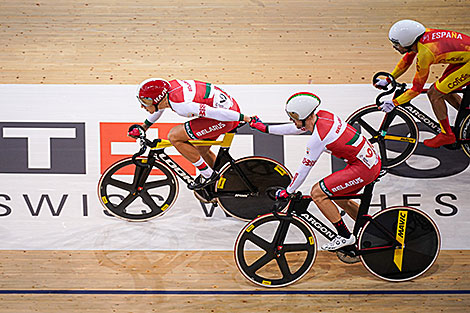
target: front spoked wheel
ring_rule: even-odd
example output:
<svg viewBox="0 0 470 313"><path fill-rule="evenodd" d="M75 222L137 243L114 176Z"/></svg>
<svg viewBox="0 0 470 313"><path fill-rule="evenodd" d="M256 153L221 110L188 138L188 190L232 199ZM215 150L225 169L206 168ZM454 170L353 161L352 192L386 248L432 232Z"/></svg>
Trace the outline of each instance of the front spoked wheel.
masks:
<svg viewBox="0 0 470 313"><path fill-rule="evenodd" d="M302 220L295 216L286 220L280 220L272 214L268 214L257 218L248 224L240 233L235 244L235 257L237 266L243 275L249 280L255 284L265 287L282 287L294 283L305 275L313 265L316 255L316 238L311 228Z"/></svg>
<svg viewBox="0 0 470 313"><path fill-rule="evenodd" d="M470 158L470 115L468 115L464 120L460 129L460 134L461 146L465 154Z"/></svg>
<svg viewBox="0 0 470 313"><path fill-rule="evenodd" d="M437 227L430 217L418 210L410 207L392 207L379 212L364 226L359 237L359 248L361 260L366 268L373 274L382 279L389 281L407 281L415 278L425 273L434 263L438 256L440 249L440 235Z"/></svg>
<svg viewBox="0 0 470 313"><path fill-rule="evenodd" d="M267 188L278 186L286 188L290 184L292 177L288 169L278 162L269 158L259 157L247 157L235 161L236 165L243 173L246 178L255 188L257 192L253 193L248 188L247 184L234 166L230 165L222 169L219 180L216 184L215 189L218 204L229 214L239 219L249 221L261 215L267 214L271 211L274 201L266 193Z"/></svg>
<svg viewBox="0 0 470 313"><path fill-rule="evenodd" d="M411 116L402 109L398 107L387 114L378 109L377 105L370 105L360 109L347 118L347 122L363 134L374 146L380 154L383 168L391 168L396 166L407 160L416 149L419 141L419 131L417 125Z"/></svg>
<svg viewBox="0 0 470 313"><path fill-rule="evenodd" d="M178 194L178 182L174 173L165 165L155 160L152 168L141 167L134 164L131 158L126 158L114 164L107 169L100 179L98 186L98 193L101 203L110 214L119 218L130 221L145 221L162 215L171 208ZM139 158L136 160L142 164L147 164L148 158Z"/></svg>

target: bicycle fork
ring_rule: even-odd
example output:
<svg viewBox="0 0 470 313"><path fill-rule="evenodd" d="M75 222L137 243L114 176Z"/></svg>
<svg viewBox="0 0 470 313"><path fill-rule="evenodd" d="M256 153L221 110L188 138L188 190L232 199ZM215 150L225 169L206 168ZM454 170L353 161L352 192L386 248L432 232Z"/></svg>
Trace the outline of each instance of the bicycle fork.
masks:
<svg viewBox="0 0 470 313"><path fill-rule="evenodd" d="M281 217L279 220L280 222L273 239L274 249L273 253L276 258L277 259L278 259L282 256L284 243L290 223L290 217Z"/></svg>
<svg viewBox="0 0 470 313"><path fill-rule="evenodd" d="M154 159L150 159L145 159L148 163L143 166L136 166L133 182L132 184L134 188L134 190L132 194L134 196L138 195L144 188L145 183L153 167L149 164L153 164Z"/></svg>

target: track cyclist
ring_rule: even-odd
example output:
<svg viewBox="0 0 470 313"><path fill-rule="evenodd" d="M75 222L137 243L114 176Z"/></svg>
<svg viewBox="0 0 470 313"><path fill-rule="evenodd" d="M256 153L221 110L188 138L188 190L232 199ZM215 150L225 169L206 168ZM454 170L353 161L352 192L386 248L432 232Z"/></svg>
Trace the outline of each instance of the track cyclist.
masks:
<svg viewBox="0 0 470 313"><path fill-rule="evenodd" d="M470 36L454 31L425 28L421 23L411 20L402 20L395 23L390 29L389 38L396 50L404 55L390 75L396 79L406 72L416 56L416 73L413 80L413 87L393 100L385 101L381 107L383 111L390 112L394 107L408 102L415 97L422 91L430 72L430 64L449 64L439 79L429 89L427 94L435 114L441 125L441 131L438 135L431 139L424 140L423 144L434 149L441 146L454 143L456 139L448 120L446 101L451 104L454 108L459 109L461 98L457 94L449 93L470 84ZM375 84L376 88L384 89L390 82L386 79L380 79Z"/></svg>
<svg viewBox="0 0 470 313"><path fill-rule="evenodd" d="M332 112L321 110L315 112L321 101L316 95L306 92L293 94L287 101L285 109L292 123L277 125L267 125L255 116L251 119L250 126L262 132L278 135L288 135L301 134L308 131L312 133L307 145L305 155L290 184L286 189L281 189L276 192L276 199L288 199L303 183L312 168L322 153L326 151L347 162L347 167L324 178L312 186L311 193L312 199L323 214L336 228L338 235L330 242L322 246L322 250L334 251L345 246L354 244L356 240L345 224L335 204L327 196L352 194L356 193L363 187L376 179L380 173L381 161L378 155L366 138ZM355 219L358 213L359 205L352 200L334 200L348 215Z"/></svg>
<svg viewBox="0 0 470 313"><path fill-rule="evenodd" d="M215 154L210 150L210 146L196 147L189 142L190 139L210 139L214 140L221 135L235 129L241 121L249 122L250 118L241 114L237 102L223 90L213 84L192 80L166 80L158 78L150 78L140 84L137 91L137 98L142 108L150 114L142 126L145 131L160 118L165 108L170 108L179 115L185 117L197 117L191 120L173 127L168 134L168 139L179 152L184 157L197 167L201 174L187 187L192 190L199 190L217 181L219 177L218 173L212 169L216 158ZM139 136L139 128L134 128L127 134L131 137L135 138Z"/></svg>

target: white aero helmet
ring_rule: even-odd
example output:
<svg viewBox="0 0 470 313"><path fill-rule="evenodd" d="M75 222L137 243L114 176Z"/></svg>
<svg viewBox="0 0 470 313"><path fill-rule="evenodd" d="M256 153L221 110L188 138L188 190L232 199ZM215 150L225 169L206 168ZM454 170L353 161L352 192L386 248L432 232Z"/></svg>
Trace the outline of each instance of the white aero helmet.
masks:
<svg viewBox="0 0 470 313"><path fill-rule="evenodd" d="M314 94L309 92L300 92L295 94L294 94L287 100L285 109L289 117L295 120L301 120L301 121L305 120L308 116L314 112L321 102L320 98Z"/></svg>
<svg viewBox="0 0 470 313"><path fill-rule="evenodd" d="M411 20L402 20L397 22L390 28L389 33L389 39L394 45L398 44L405 48L413 45L418 38L420 36L424 34L426 29L421 23Z"/></svg>

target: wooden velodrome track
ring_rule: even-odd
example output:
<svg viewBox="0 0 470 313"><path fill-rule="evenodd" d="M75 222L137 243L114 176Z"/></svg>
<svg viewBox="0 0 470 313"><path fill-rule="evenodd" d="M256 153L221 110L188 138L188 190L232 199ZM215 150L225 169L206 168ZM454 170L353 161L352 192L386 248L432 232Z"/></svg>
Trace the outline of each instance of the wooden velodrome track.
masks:
<svg viewBox="0 0 470 313"><path fill-rule="evenodd" d="M146 77L188 78L204 80L222 84L365 83L377 70L391 70L399 56L394 52L387 39L388 28L395 21L404 18L414 18L431 27L455 30L470 34L470 0L422 0L406 1L358 0L354 1L316 0L276 1L254 0L124 1L102 0L78 1L49 0L25 1L1 0L0 5L0 84L136 84ZM165 252L161 251L0 251L0 312L149 312L153 311L218 312L273 312L280 311L317 312L350 311L365 312L396 311L419 312L468 312L470 305L470 272L468 266L469 251L443 251L437 262L425 276L412 282L398 284L381 281L370 275L360 264L344 265L331 254L320 253L312 270L299 282L284 289L260 289L248 283L236 269L232 252L196 251ZM439 76L442 67L434 66L431 78Z"/></svg>

